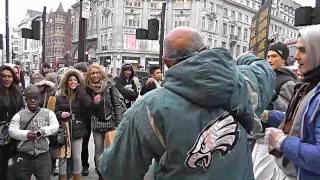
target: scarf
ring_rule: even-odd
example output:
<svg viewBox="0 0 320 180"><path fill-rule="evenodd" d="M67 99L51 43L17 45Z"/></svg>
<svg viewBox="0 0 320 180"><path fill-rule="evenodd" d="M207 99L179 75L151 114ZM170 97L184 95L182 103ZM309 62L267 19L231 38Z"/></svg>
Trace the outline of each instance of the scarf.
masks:
<svg viewBox="0 0 320 180"><path fill-rule="evenodd" d="M105 81L101 80L97 83L93 83L91 80L88 84L88 88L92 90L95 94L102 94L105 90L107 86L107 82L109 81Z"/></svg>

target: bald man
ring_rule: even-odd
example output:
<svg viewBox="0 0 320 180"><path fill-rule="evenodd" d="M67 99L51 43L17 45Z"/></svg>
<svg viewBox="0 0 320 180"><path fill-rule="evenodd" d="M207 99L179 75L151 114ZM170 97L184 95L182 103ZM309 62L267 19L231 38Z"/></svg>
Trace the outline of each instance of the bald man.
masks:
<svg viewBox="0 0 320 180"><path fill-rule="evenodd" d="M155 163L150 170L155 174L150 178L165 180L210 180L214 179L225 180L253 180L252 163L246 134L252 130L254 114L261 103L265 105L261 108L266 108L267 102L261 101L257 106L253 106L249 92L251 86L259 90L258 99L271 99L272 89L268 87L275 78L271 67L264 61L256 62L257 58L253 56L244 57L249 59L243 67L237 67L228 51L220 48L208 50L203 42L200 34L196 30L184 27L171 30L167 35L164 42L164 53L163 60L169 69L166 71L164 87L158 88L146 94L128 110L118 128L114 143L102 154L100 168L103 178L110 180L142 180L153 158ZM245 72L251 73L251 77L246 77L240 70L246 68ZM250 78L258 81L246 83ZM256 85L260 83L260 88Z"/></svg>

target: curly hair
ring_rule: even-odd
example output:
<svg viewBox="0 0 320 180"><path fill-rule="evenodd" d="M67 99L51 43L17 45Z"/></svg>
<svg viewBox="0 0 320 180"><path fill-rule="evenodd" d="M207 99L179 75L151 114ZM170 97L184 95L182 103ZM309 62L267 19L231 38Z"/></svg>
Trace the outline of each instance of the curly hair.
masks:
<svg viewBox="0 0 320 180"><path fill-rule="evenodd" d="M85 83L87 87L89 84L90 82L91 84L90 71L94 68L100 69L99 70L101 74L101 76L100 80L108 80L108 78L109 78L105 72L99 64L91 64L88 68L88 69L85 79Z"/></svg>

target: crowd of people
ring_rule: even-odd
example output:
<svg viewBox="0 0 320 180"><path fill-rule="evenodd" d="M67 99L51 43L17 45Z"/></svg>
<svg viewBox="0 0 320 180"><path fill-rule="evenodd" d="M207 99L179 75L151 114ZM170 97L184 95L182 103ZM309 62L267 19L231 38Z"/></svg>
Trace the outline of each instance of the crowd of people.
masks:
<svg viewBox="0 0 320 180"><path fill-rule="evenodd" d="M41 180L49 180L52 174L58 174L60 180L65 180L71 177L76 180L89 175L89 158L94 158L94 166L100 179L114 180L166 179L170 180L174 179L265 180L320 180L320 39L320 29L317 25L300 30L296 45L297 49L294 57L299 65L299 77L286 66L290 52L286 45L279 42L268 47L266 60L260 59L249 51L234 59L228 50L221 48L209 49L204 43L200 33L191 28L179 27L172 30L165 36L163 62L168 68L163 82L161 67L152 65L149 69L149 78L140 88L135 79L135 70L131 64L124 63L117 77L111 78L99 64L78 63L60 75L51 71L49 63L43 64L42 71L31 75L31 85L21 88L19 84L21 79L13 67L6 65L0 67L1 80L0 86L0 175L5 179L30 180L32 175ZM91 134L94 142L94 157L89 157L88 146ZM106 134L117 131L113 142L106 141Z"/></svg>

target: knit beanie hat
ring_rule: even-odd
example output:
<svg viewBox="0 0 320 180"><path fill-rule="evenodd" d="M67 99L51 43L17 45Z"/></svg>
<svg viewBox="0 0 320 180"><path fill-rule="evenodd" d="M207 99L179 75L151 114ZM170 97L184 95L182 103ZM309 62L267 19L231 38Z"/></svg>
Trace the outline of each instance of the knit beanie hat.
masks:
<svg viewBox="0 0 320 180"><path fill-rule="evenodd" d="M270 50L274 51L281 56L283 60L287 61L287 60L289 56L289 50L287 46L287 45L284 44L280 42L276 43L270 46L268 50L268 51L272 51Z"/></svg>

